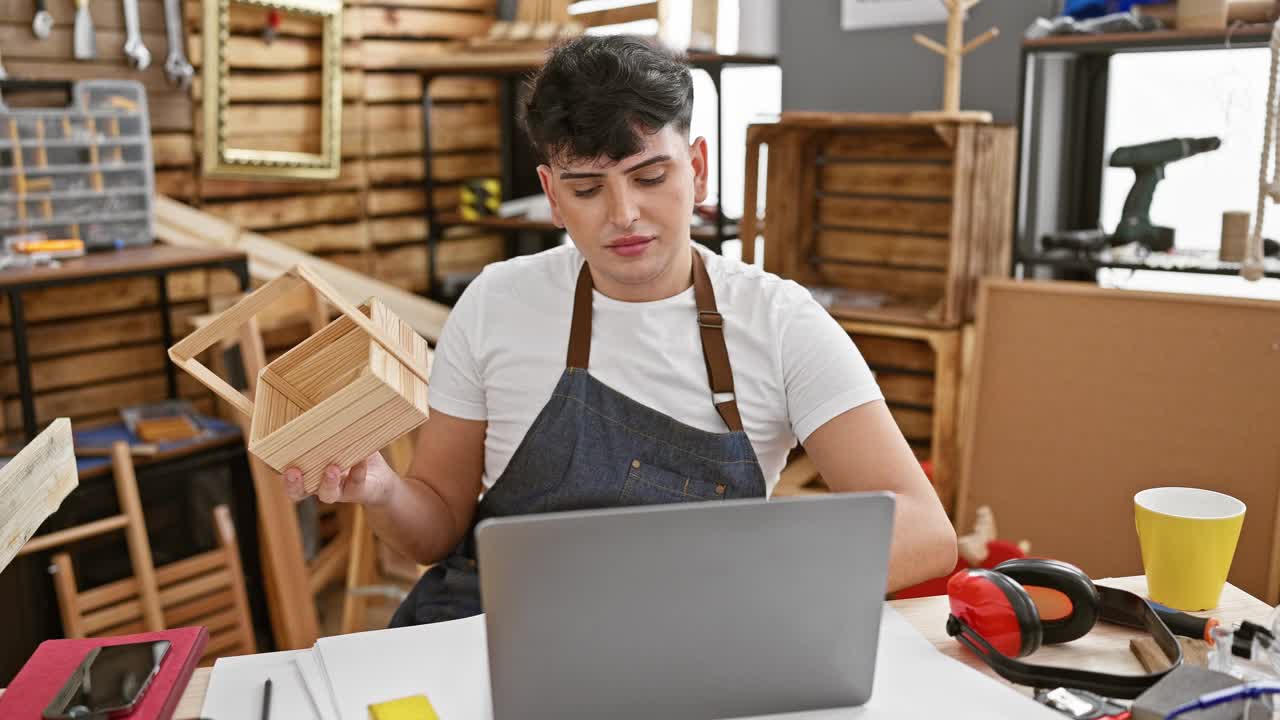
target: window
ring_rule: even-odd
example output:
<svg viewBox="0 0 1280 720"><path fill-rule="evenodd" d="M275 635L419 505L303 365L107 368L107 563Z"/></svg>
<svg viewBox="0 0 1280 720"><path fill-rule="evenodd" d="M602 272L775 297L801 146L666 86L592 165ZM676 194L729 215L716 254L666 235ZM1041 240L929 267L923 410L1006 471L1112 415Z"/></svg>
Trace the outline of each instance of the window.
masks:
<svg viewBox="0 0 1280 720"><path fill-rule="evenodd" d="M1111 59L1106 136L1106 157L1117 147L1175 137L1218 136L1223 145L1217 150L1169 164L1152 203L1151 216L1153 223L1176 228L1175 248L1216 252L1220 242L1222 213L1228 210L1255 211L1270 65L1269 48L1119 54ZM1155 290L1195 292L1280 299L1280 280L1267 279L1255 284L1236 277L1111 270L1099 274L1103 284ZM1104 168L1101 210L1103 229L1114 230L1133 181L1132 169ZM1280 238L1280 206L1268 206L1263 237Z"/></svg>

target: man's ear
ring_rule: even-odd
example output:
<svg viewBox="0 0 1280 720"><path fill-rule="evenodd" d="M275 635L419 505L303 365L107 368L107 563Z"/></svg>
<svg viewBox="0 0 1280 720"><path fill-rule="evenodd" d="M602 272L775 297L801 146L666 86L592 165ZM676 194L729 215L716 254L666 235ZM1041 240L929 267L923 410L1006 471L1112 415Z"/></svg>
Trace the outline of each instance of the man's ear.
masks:
<svg viewBox="0 0 1280 720"><path fill-rule="evenodd" d="M701 203L706 200L708 193L708 171L709 173L707 144L704 137L698 136L690 146L690 153L692 169L694 174L694 203Z"/></svg>
<svg viewBox="0 0 1280 720"><path fill-rule="evenodd" d="M537 168L539 179L543 190L548 199L550 205L552 220L553 224L557 227L563 229L565 226L560 213L558 199L553 181L554 179L552 168L545 164L540 164Z"/></svg>

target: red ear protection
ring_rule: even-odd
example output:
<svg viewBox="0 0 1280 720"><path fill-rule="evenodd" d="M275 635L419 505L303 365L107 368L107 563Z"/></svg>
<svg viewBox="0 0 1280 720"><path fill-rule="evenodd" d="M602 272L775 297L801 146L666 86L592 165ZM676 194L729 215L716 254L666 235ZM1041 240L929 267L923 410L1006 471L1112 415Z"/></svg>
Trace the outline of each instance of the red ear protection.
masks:
<svg viewBox="0 0 1280 720"><path fill-rule="evenodd" d="M993 570L973 569L961 571L949 578L947 589L951 612L947 622L947 632L978 655L1000 675L1013 682L1040 687L1066 687L1082 689L1117 698L1135 698L1170 670L1134 677L1028 664L1015 659L1033 654L1041 645L1069 642L1087 634L1099 619L1127 626L1147 629L1170 661L1170 669L1182 663L1181 647L1161 618L1145 600L1127 591L1095 586L1083 571L1059 560L1017 559L998 564Z"/></svg>

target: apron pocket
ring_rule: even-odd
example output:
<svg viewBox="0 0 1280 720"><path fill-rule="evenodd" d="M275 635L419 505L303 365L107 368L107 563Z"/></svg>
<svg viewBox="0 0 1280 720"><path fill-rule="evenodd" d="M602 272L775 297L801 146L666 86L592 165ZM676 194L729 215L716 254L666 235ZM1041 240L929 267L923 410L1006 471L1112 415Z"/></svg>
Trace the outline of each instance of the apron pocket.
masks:
<svg viewBox="0 0 1280 720"><path fill-rule="evenodd" d="M619 505L640 505L724 499L729 490L726 483L689 478L637 459L630 462L626 479L619 495Z"/></svg>

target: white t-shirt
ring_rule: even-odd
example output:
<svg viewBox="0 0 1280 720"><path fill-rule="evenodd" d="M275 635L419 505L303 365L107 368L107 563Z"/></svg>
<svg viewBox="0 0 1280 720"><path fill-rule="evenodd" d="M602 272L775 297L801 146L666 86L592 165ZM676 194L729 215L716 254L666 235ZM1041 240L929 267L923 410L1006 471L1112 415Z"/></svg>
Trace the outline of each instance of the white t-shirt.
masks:
<svg viewBox="0 0 1280 720"><path fill-rule="evenodd" d="M458 418L486 421L484 485L489 488L501 476L515 450L548 400L565 368L575 288L583 257L569 244L551 250L489 265L469 286L450 313L437 346L430 378L429 407ZM695 245L705 260L723 325L743 425L756 453L770 494L791 448L827 421L852 408L883 397L868 366L850 338L802 286ZM714 405L702 353L692 286L676 296L653 302L625 303L594 292L589 370L593 377L630 398L693 427L712 432L728 432Z"/></svg>

